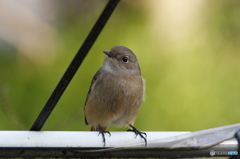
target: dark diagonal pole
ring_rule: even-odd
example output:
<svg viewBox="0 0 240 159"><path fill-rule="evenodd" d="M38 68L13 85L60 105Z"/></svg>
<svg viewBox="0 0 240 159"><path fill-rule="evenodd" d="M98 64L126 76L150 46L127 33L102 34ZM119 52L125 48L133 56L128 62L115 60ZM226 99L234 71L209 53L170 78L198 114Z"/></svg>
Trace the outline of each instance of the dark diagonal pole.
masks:
<svg viewBox="0 0 240 159"><path fill-rule="evenodd" d="M87 37L81 47L77 53L69 66L61 79L53 92L42 110L32 126L30 130L31 131L40 131L46 121L56 105L65 90L73 77L81 64L89 51L97 38L101 32L103 28L113 12L117 5L120 0L109 0L109 1L102 13L95 24Z"/></svg>

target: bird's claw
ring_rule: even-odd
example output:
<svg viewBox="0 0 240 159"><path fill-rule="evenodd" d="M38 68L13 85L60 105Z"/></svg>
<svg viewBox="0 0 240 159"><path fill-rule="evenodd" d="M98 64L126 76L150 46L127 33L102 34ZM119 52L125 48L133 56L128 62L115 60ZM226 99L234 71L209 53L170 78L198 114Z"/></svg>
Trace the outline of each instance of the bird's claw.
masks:
<svg viewBox="0 0 240 159"><path fill-rule="evenodd" d="M98 136L101 134L103 139L104 146L104 148L106 144L105 133L109 134L110 137L111 135L112 134L108 131L106 131L100 130Z"/></svg>
<svg viewBox="0 0 240 159"><path fill-rule="evenodd" d="M130 131L134 132L136 136L135 135L135 139L138 135L143 139L144 139L145 143L145 148L147 145L147 141L146 137L147 139L147 134L144 132L139 131L137 128L132 125L128 125L133 129L127 130ZM145 136L144 137L144 135L145 135Z"/></svg>

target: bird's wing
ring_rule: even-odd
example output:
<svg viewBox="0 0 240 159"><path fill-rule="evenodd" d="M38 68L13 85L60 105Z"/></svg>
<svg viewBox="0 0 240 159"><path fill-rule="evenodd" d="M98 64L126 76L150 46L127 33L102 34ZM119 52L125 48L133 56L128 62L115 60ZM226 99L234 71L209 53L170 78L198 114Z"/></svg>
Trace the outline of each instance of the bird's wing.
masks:
<svg viewBox="0 0 240 159"><path fill-rule="evenodd" d="M88 93L85 101L84 111L86 106L86 105L89 97L91 93L93 84L95 83L98 78L99 77L101 68L100 68L93 77L92 80ZM87 126L88 124L87 120L85 115L85 122Z"/></svg>

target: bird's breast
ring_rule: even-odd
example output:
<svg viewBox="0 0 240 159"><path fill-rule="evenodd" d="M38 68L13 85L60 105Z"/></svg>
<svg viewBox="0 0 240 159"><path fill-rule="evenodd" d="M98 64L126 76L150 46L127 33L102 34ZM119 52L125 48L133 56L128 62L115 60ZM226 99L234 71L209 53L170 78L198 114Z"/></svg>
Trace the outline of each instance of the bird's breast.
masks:
<svg viewBox="0 0 240 159"><path fill-rule="evenodd" d="M99 92L95 97L99 104L104 106L107 111L114 112L122 111L126 109L127 108L136 107L140 107L141 104L143 100L144 92L144 82L141 76L114 76L109 74L105 74L105 75L97 80L94 87L94 92Z"/></svg>

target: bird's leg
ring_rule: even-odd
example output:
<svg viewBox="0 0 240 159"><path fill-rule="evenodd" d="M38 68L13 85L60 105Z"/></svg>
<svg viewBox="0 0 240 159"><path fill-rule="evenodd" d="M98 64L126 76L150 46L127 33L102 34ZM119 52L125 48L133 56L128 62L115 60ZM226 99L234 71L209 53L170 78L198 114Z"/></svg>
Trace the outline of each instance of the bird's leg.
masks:
<svg viewBox="0 0 240 159"><path fill-rule="evenodd" d="M144 132L139 131L137 128L130 124L129 126L133 129L126 130L129 131L131 131L135 133L136 137L139 135L143 140L144 138L145 144L145 148L147 145L147 141L146 137L147 139L147 134ZM144 135L145 135L145 136L144 137Z"/></svg>
<svg viewBox="0 0 240 159"><path fill-rule="evenodd" d="M99 132L99 136L101 133L103 140L104 146L104 148L106 144L105 133L109 134L110 137L111 135L112 134L108 131L104 131L106 130L106 128L102 128L99 123L99 130L98 128Z"/></svg>

